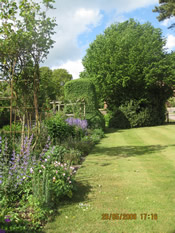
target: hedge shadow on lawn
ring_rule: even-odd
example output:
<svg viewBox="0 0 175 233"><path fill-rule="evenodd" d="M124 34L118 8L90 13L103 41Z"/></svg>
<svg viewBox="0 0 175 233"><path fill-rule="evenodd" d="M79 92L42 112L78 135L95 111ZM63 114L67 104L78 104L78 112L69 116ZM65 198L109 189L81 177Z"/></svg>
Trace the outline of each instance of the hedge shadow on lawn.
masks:
<svg viewBox="0 0 175 233"><path fill-rule="evenodd" d="M115 156L118 158L125 158L135 156L141 156L147 154L156 153L160 152L168 147L172 146L175 147L175 144L171 144L171 145L164 146L160 145L156 145L142 146L125 146L109 147L111 148L105 147L101 147L96 149L93 154L98 156L103 154L104 155Z"/></svg>

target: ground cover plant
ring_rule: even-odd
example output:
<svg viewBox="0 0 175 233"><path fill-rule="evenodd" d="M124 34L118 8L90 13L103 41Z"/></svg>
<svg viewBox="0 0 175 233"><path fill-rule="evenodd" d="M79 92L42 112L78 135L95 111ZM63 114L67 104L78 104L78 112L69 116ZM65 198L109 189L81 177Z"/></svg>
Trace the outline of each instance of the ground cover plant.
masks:
<svg viewBox="0 0 175 233"><path fill-rule="evenodd" d="M174 138L175 125L171 124L169 125L119 130L110 130L101 141L88 156L82 166L77 172L75 181L79 184L71 202L67 201L62 202L58 209L58 215L53 222L48 223L45 228L44 232L48 233L61 232L74 232L79 233L83 232L87 233L94 232L98 233L103 232L125 232L129 233L138 232L173 233L175 229L174 215L175 203L174 195L175 191L175 176L174 169L175 165L174 150L175 145ZM123 214L137 214L137 220L117 220L115 215L109 219L111 214ZM155 219L152 220L151 214L155 215ZM107 216L107 221L101 218L105 216ZM144 213L150 214L146 216Z"/></svg>

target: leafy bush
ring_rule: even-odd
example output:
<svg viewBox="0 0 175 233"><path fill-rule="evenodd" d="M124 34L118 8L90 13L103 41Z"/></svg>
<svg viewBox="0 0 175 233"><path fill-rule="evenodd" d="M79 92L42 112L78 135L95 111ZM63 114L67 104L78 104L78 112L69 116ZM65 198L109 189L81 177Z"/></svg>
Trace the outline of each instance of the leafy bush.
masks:
<svg viewBox="0 0 175 233"><path fill-rule="evenodd" d="M72 149L74 148L70 149L67 151L68 152L64 154L64 162L67 162L68 164L71 163L69 164L74 165L81 164L82 160L82 152L80 150L76 149Z"/></svg>
<svg viewBox="0 0 175 233"><path fill-rule="evenodd" d="M175 97L172 97L168 99L168 103L170 106L171 107L175 107Z"/></svg>
<svg viewBox="0 0 175 233"><path fill-rule="evenodd" d="M52 159L53 159L62 163L66 163L71 165L76 164L82 163L81 162L82 153L78 150L70 148L67 148L62 145L56 145L58 146L54 146L46 152L46 156L52 154Z"/></svg>
<svg viewBox="0 0 175 233"><path fill-rule="evenodd" d="M91 137L90 135L91 140L95 143L93 144L98 144L103 137L104 137L104 133L102 129L94 129L92 132Z"/></svg>
<svg viewBox="0 0 175 233"><path fill-rule="evenodd" d="M65 139L71 136L72 137L76 136L75 135L75 127L73 126L71 126L66 123L64 118L58 114L54 115L56 116L50 117L52 118L46 120L45 123L47 127L48 131L48 133L50 136L54 141L55 144L57 141L60 142L64 141Z"/></svg>
<svg viewBox="0 0 175 233"><path fill-rule="evenodd" d="M71 148L75 150L77 150L81 152L82 156L85 156L89 154L92 149L94 145L94 142L87 136L86 136L82 138L80 142L80 140L73 139L66 143L65 144L66 147Z"/></svg>
<svg viewBox="0 0 175 233"><path fill-rule="evenodd" d="M114 113L109 121L109 127L120 128L127 128L140 127L147 126L160 125L164 123L165 119L165 107L163 106L159 106L159 107L147 104L144 107L141 102L137 101L131 101L124 104L126 105L121 105Z"/></svg>
<svg viewBox="0 0 175 233"><path fill-rule="evenodd" d="M96 129L100 128L104 129L105 127L105 123L104 116L97 110L93 113L87 113L86 115L86 119L88 123L88 127L92 129Z"/></svg>

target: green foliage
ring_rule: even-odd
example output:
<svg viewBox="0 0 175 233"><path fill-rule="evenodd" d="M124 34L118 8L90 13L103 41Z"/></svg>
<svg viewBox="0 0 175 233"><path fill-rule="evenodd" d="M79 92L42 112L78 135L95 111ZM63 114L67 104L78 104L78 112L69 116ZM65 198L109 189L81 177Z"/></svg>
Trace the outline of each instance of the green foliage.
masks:
<svg viewBox="0 0 175 233"><path fill-rule="evenodd" d="M10 103L10 101L8 100L0 100L0 128L9 123L10 119L10 113L9 109L5 108L1 108L4 107L9 107ZM9 97L10 95L10 89L8 83L9 82L0 81L0 97Z"/></svg>
<svg viewBox="0 0 175 233"><path fill-rule="evenodd" d="M78 80L73 80L69 82L66 83L64 88L65 98L67 100L72 100L70 101L75 102L78 100L84 100L86 104L86 112L92 112L97 109L97 99L94 85L93 84L90 80L86 79L76 79ZM83 108L81 110L83 113Z"/></svg>
<svg viewBox="0 0 175 233"><path fill-rule="evenodd" d="M111 117L111 115L108 111L104 116L105 122L105 127L108 127L109 125L109 121Z"/></svg>
<svg viewBox="0 0 175 233"><path fill-rule="evenodd" d="M172 98L168 99L168 104L169 102L170 107L175 107L175 97L170 97Z"/></svg>
<svg viewBox="0 0 175 233"><path fill-rule="evenodd" d="M71 165L76 164L80 164L81 162L82 153L78 150L67 147L69 148L67 148L62 145L57 145L52 148L53 149L48 150L48 152L46 152L46 156L52 154L52 159L55 159L53 160L58 161L62 163L66 163Z"/></svg>
<svg viewBox="0 0 175 233"><path fill-rule="evenodd" d="M64 98L64 86L68 81L72 80L72 75L68 73L69 72L65 69L55 69L54 71L53 69L52 75L52 79L55 89L55 93L56 99L61 100L65 99Z"/></svg>
<svg viewBox="0 0 175 233"><path fill-rule="evenodd" d="M98 144L103 137L104 139L104 133L102 129L100 128L98 129L94 129L90 135L91 140L95 143L93 144Z"/></svg>
<svg viewBox="0 0 175 233"><path fill-rule="evenodd" d="M130 128L148 126L160 125L164 123L165 119L165 106L159 106L157 109L157 105L153 106L153 105L146 104L146 108L144 105L144 102L132 101L131 101L123 105L121 105L115 112L112 116L109 122L109 127L116 128Z"/></svg>
<svg viewBox="0 0 175 233"><path fill-rule="evenodd" d="M23 230L30 232L30 230L36 230L41 227L42 223L50 213L53 213L54 204L55 206L63 196L72 197L72 192L74 189L74 176L76 172L73 167L71 167L66 163L58 162L52 154L54 149L49 147L49 144L46 144L38 160L32 153L32 136L30 139L26 138L21 153L19 154L14 151L9 162L4 160L4 155L7 149L3 145L3 143L0 136L0 202L1 211L0 216L0 221L1 229L9 229L13 232ZM7 218L8 218L9 225L5 220Z"/></svg>
<svg viewBox="0 0 175 233"><path fill-rule="evenodd" d="M102 114L98 111L98 107L96 94L94 85L93 84L90 80L86 79L76 79L78 80L73 80L65 84L65 98L68 100L72 100L70 101L75 102L78 100L84 100L86 105L85 108L86 115L85 117L88 122L88 127L91 128L104 128L104 119ZM83 113L84 109L82 106L80 110L80 108L77 103L77 105L78 106L74 107L74 113L76 113L79 115L83 116Z"/></svg>
<svg viewBox="0 0 175 233"><path fill-rule="evenodd" d="M92 113L87 113L86 115L86 119L88 123L88 127L92 129L96 129L100 128L104 129L105 127L105 122L104 117L101 113L101 112L97 110Z"/></svg>
<svg viewBox="0 0 175 233"><path fill-rule="evenodd" d="M16 81L16 87L14 84L14 89L18 95L17 103L21 108L21 102L24 102L24 106L34 104L35 110L36 121L38 121L39 116L38 111L38 101L39 79L40 81L39 72L39 64L45 60L49 52L50 48L52 48L54 42L51 37L54 33L54 27L56 26L55 19L48 17L46 13L46 8L44 11L42 6L46 6L48 11L48 8L52 8L52 3L55 1L49 0L38 3L36 1L28 0L24 0L16 2L12 0L13 1L3 1L1 5L1 12L0 17L1 23L0 30L1 34L0 43L0 67L1 73L3 78L11 81L11 87L13 86L12 81L14 79L20 81L17 83ZM31 95L34 99L34 101L31 101ZM28 101L26 101L26 96L28 97Z"/></svg>
<svg viewBox="0 0 175 233"><path fill-rule="evenodd" d="M71 126L66 123L64 118L59 114L56 114L56 115L46 120L45 121L46 127L47 125L48 133L50 136L54 141L54 143L64 141L66 138L75 136L75 127Z"/></svg>
<svg viewBox="0 0 175 233"><path fill-rule="evenodd" d="M124 128L122 129L130 128L130 124L127 118L124 114L120 109L117 109L112 115L111 119L109 121L109 127L112 128Z"/></svg>
<svg viewBox="0 0 175 233"><path fill-rule="evenodd" d="M56 99L55 92L56 91L54 91L56 87L54 85L52 81L52 70L48 67L41 67L40 70L40 76L39 93L38 99L39 101L39 106L41 107L46 106L44 107L49 107L51 101Z"/></svg>
<svg viewBox="0 0 175 233"><path fill-rule="evenodd" d="M175 16L175 2L172 0L161 0L159 1L160 5L160 6L157 7L157 5L154 10L153 8L153 12L159 13L159 16L156 18L160 21L164 21L162 20L168 19ZM169 28L175 27L175 26L174 22Z"/></svg>
<svg viewBox="0 0 175 233"><path fill-rule="evenodd" d="M81 152L82 154L82 156L84 156L88 155L94 146L94 142L87 136L85 136L85 137L80 140L82 141L76 140L70 140L68 144L70 148L74 148L72 149L77 150Z"/></svg>
<svg viewBox="0 0 175 233"><path fill-rule="evenodd" d="M83 60L83 63L85 70L82 76L91 79L96 87L98 98L107 102L109 109L114 111L116 107L120 106L131 100L135 100L139 101L143 99L146 99L150 106L154 106L157 110L161 105L163 106L168 98L172 95L172 89L174 85L175 65L175 60L174 53L168 54L165 52L164 47L166 42L162 35L161 30L155 28L149 23L141 24L131 19L123 23L113 24L104 31L104 34L98 35L95 41L91 43ZM155 106L155 98L156 102L157 106Z"/></svg>

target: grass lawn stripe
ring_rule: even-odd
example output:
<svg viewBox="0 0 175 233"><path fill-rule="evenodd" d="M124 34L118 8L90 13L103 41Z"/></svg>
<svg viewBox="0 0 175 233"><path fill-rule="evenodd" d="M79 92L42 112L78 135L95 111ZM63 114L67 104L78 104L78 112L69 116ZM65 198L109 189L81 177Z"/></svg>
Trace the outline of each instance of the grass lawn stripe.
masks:
<svg viewBox="0 0 175 233"><path fill-rule="evenodd" d="M88 232L96 233L131 233L175 233L175 227L175 162L173 150L175 126L171 125L172 129L167 125L164 126L139 128L137 129L121 130L106 134L106 138L103 139L100 144L96 146L92 153L88 155L83 165L78 171L76 178L78 184L78 188L71 202L67 201L62 202L59 208L59 214L53 222L46 224L45 232L49 233L53 232L60 233L79 233ZM138 220L101 220L102 213L137 213ZM150 220L140 220L140 213L158 213L158 221Z"/></svg>

